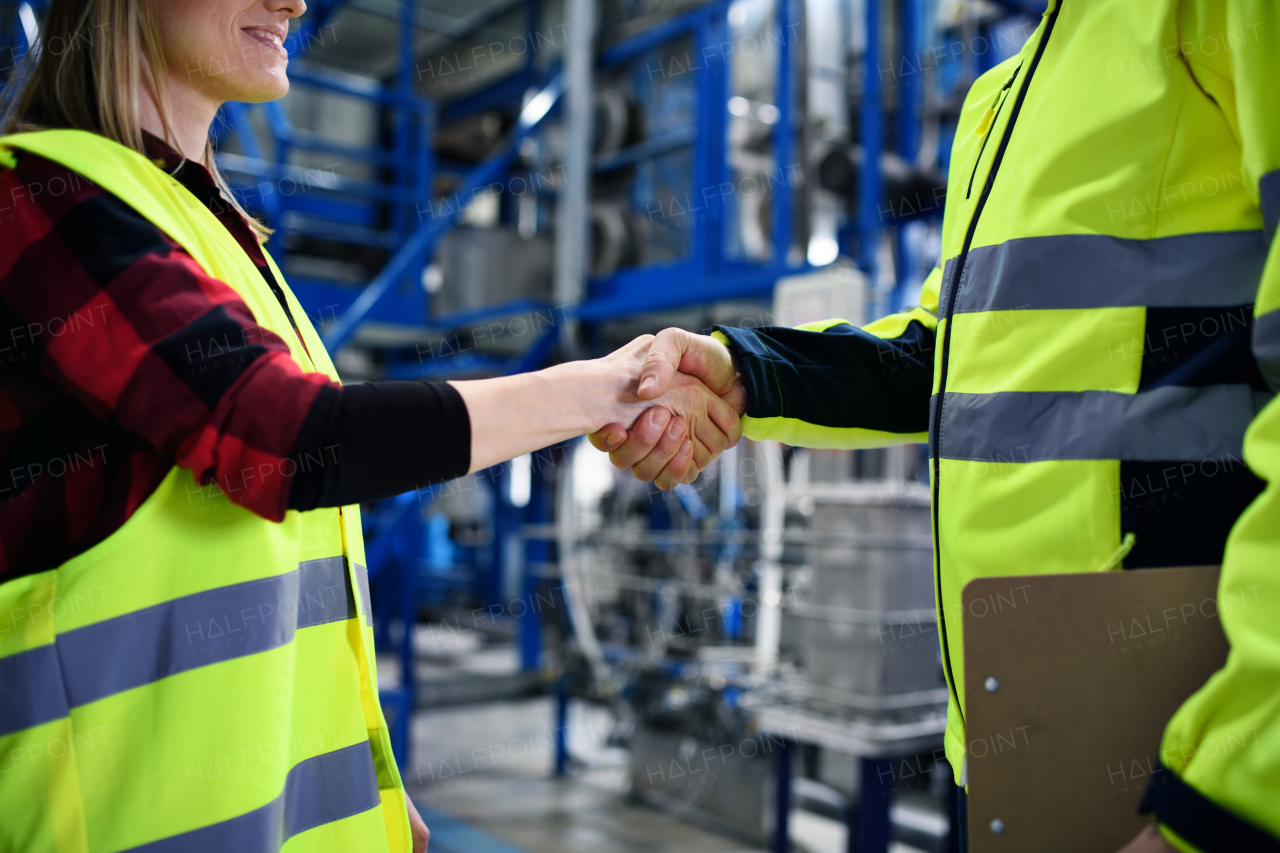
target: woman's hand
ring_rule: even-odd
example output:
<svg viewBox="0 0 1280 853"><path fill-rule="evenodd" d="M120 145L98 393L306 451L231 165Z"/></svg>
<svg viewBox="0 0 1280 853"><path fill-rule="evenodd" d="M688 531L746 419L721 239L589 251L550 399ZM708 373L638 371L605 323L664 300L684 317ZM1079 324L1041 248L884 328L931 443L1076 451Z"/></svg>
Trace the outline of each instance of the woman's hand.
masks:
<svg viewBox="0 0 1280 853"><path fill-rule="evenodd" d="M747 408L747 393L728 349L714 338L669 328L650 341L641 371L641 385L637 389L638 396L658 402L669 394L682 395L681 389L691 381L707 388L739 416ZM724 446L703 441L692 455L683 454L676 430L658 410L649 410L629 428L617 421L588 436L594 447L609 454L614 466L629 468L638 479L655 481L659 488L669 488L678 483L691 481L724 449L737 443L741 427Z"/></svg>
<svg viewBox="0 0 1280 853"><path fill-rule="evenodd" d="M426 853L428 847L430 832L424 821L420 816L413 801L406 792L405 797L412 838L412 853Z"/></svg>
<svg viewBox="0 0 1280 853"><path fill-rule="evenodd" d="M644 457L618 466L631 468L638 479L654 481L661 490L691 481L714 459L741 438L741 427L737 409L730 401L732 397L723 398L694 376L682 373L667 377L660 388L646 387L643 394L640 388L644 367L653 363L652 348L655 338L646 334L597 362L603 369L612 372L619 384L613 412L601 413L609 425L592 432L592 442L599 448L602 436L608 435L615 446L621 444L628 434L638 432L650 439L646 444Z"/></svg>
<svg viewBox="0 0 1280 853"><path fill-rule="evenodd" d="M656 406L668 412L668 422L660 426L665 448L676 441L662 484L665 489L696 476L698 469L739 439L742 430L734 407L707 388L700 380L683 374L661 391L649 387L644 398L639 393L641 374L655 338L645 334L603 359L569 362L532 373L486 379L449 382L462 396L469 415L471 431L471 471L476 471L568 439L606 429L620 432L620 442L646 411ZM649 427L662 418L660 412L651 412L644 423ZM664 469L659 465L650 476Z"/></svg>

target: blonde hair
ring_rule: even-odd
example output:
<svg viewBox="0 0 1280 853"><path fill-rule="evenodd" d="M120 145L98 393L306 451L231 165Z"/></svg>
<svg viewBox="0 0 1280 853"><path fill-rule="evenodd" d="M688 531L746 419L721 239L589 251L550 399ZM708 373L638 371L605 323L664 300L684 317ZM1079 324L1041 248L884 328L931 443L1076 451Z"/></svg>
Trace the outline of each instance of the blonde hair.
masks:
<svg viewBox="0 0 1280 853"><path fill-rule="evenodd" d="M97 133L146 156L138 99L142 93L151 98L162 121L165 143L173 143L166 75L154 70L167 68L153 4L163 0L53 0L40 33L39 43L26 55L24 67L14 70L2 101L8 105L0 119L4 134L55 128L71 128ZM228 202L240 213L262 240L272 232L243 210L215 163L210 142L206 142L203 163Z"/></svg>

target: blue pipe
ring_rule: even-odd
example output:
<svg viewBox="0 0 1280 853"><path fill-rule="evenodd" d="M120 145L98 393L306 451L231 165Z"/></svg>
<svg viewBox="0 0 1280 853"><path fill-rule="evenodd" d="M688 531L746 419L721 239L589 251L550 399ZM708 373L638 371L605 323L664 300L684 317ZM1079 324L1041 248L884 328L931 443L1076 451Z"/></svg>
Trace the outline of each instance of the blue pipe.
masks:
<svg viewBox="0 0 1280 853"><path fill-rule="evenodd" d="M876 282L876 255L882 230L880 205L884 194L880 168L883 134L883 112L879 82L880 42L881 21L880 16L880 0L865 0L865 28L866 40L862 59L863 69L863 90L860 97L860 140L863 152L859 178L857 229L859 236L859 263L874 289Z"/></svg>
<svg viewBox="0 0 1280 853"><path fill-rule="evenodd" d="M792 237L792 209L794 190L787 177L790 172L794 132L793 77L791 38L793 15L790 0L777 0L777 25L779 32L778 61L775 98L780 119L773 129L773 143L775 164L783 179L772 195L772 225L773 265L780 268L786 265Z"/></svg>

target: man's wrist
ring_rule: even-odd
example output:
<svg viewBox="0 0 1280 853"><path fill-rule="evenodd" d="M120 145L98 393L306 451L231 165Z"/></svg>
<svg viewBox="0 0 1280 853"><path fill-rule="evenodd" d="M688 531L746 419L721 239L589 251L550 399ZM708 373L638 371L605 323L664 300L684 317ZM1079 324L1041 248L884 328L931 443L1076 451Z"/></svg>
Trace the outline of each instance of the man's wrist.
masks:
<svg viewBox="0 0 1280 853"><path fill-rule="evenodd" d="M728 388L720 395L726 399L733 398L731 402L739 415L745 414L748 402L748 392L744 373L737 348L733 344L731 339L718 328L711 332L710 337L722 345L727 353L733 372L733 379Z"/></svg>

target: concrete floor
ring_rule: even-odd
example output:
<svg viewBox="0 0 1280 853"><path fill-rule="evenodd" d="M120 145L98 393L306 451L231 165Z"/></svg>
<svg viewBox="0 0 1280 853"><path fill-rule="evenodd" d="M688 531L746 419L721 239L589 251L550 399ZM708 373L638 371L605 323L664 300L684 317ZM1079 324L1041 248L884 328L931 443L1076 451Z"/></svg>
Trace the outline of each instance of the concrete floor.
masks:
<svg viewBox="0 0 1280 853"><path fill-rule="evenodd" d="M627 792L627 752L604 745L612 724L607 712L578 702L571 706L569 726L570 751L580 763L566 779L554 779L553 704L548 697L421 711L414 719L414 760L404 774L406 785L433 829L431 853L765 853L760 848L713 832L659 810L630 801ZM797 810L791 820L793 846L803 853L845 853L845 829L840 823ZM913 848L895 844L890 853L915 853Z"/></svg>

